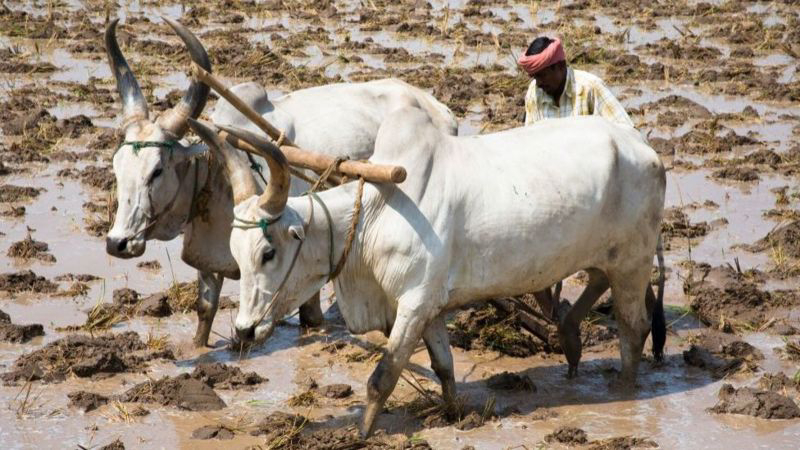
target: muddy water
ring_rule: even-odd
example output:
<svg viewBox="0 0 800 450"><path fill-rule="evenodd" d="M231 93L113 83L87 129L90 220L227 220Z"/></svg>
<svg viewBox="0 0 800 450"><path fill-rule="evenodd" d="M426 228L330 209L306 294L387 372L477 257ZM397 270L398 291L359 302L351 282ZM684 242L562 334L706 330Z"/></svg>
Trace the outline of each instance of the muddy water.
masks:
<svg viewBox="0 0 800 450"><path fill-rule="evenodd" d="M381 336L351 337L333 312L325 329L304 334L291 317L262 348L243 355L223 349L223 337L230 336L233 310L219 312L211 339L216 348L196 350L190 346L196 323L195 314L177 314L165 319L137 319L115 326L113 331L135 330L143 337L167 335L178 360L151 363L145 373L123 374L99 382L73 378L56 385L33 384L27 402L22 386L0 386L0 442L3 448L68 448L99 446L119 438L130 448L220 448L220 442L191 440L192 431L202 425L220 423L240 431L270 412L291 410L333 427L355 423L363 410L366 380L375 362L350 362L342 355L329 353L322 347L335 339L348 339L355 349L384 342ZM459 449L468 444L479 448L542 447L544 436L563 424L584 428L591 440L623 435L647 436L665 448L796 448L800 433L798 421L768 421L742 416L713 416L704 410L716 403L716 394L723 382L752 386L755 376L741 375L722 381L713 381L706 372L685 366L681 357L689 336L702 330L697 321L686 317L672 324L666 365L655 369L644 363L637 391L615 392L607 387L619 363L616 349L586 353L580 378L566 381L564 359L559 355L512 358L488 352L454 350L458 387L469 405L479 409L494 395L499 419L467 432L450 427L423 430L420 421L391 409L378 420L379 429L423 437L435 448ZM46 335L25 345L0 344L0 371L4 371L22 354L66 335L55 328L83 323L86 311L98 302L110 302L112 290L127 286L145 294L168 288L175 281L192 281L195 272L180 261L180 238L168 243L151 241L145 254L136 260L118 260L105 255L103 240L88 235L83 228L87 214L81 205L99 194L70 179L55 176L64 167L82 168L86 163L54 163L47 166L30 165L31 172L0 177L1 183L46 188L36 200L24 203L26 215L19 219L0 218L0 263L3 273L28 267L48 279L66 273L99 275L86 297L66 298L29 294L0 298L0 307L17 323L43 323ZM673 170L668 173L667 207L714 201L720 208L687 210L691 222L725 219L729 222L688 245L677 245L666 255L671 272L666 303L682 308L688 304L680 286L685 273L678 263L690 259L717 265L739 260L743 268L769 268L770 255L749 253L734 245L755 242L778 224L762 215L775 204L772 188L793 184L794 178L763 174L759 183L719 183L705 170ZM69 408L66 393L81 389L108 395L120 394L136 382L192 371L196 363L214 361L234 364L270 379L252 391L217 391L229 407L219 412L190 412L144 404L151 414L133 419L124 414L132 405L108 405L85 415ZM634 108L672 94L689 98L716 113L738 113L750 105L762 116L758 121L725 124L740 134L754 132L774 150L783 153L797 143L796 120L781 119L781 114L800 115L798 105L722 95L712 87L632 81L630 86L611 86L617 94L633 86L640 91L624 97L625 107ZM92 76L111 81L105 60L70 54L59 40L44 42L1 36L0 46L17 45L36 55L32 59L52 63L59 69L51 75L17 76L2 73L4 101L13 89L29 85L45 85L47 80L86 83ZM443 54L443 65L471 67L496 62L513 70L508 49L463 47L451 39L397 34L390 30L364 31L353 25L348 37L355 41L371 40L382 47L407 49L412 55ZM680 38L679 28L702 34L703 28L685 17L658 18L652 28L629 24L609 10L574 20L599 26L603 34L617 35L630 28L625 42L612 42L631 53L639 45ZM497 21L470 21L467 28L497 34L507 28L520 30L543 29L561 17L556 6L520 2L489 7ZM312 42L303 49L308 57L288 57L293 64L325 68L326 74L345 76L365 67L401 71L420 62L390 64L380 55L363 55L363 65L332 64L332 53ZM257 29L278 23L288 28L283 37L312 26L324 28L335 44L343 41L337 20L323 20L321 24L279 12L249 14L243 25ZM348 383L355 395L342 401L321 400L317 406L289 408L288 398L305 391L309 377L319 384ZM34 238L48 243L57 263L23 263L4 256L9 245L26 237L29 227ZM742 337L765 353L762 371L795 374L798 365L779 360L773 349L784 345L780 337L754 332ZM125 21L145 15L160 24L159 13L179 19L186 9L176 3L123 2L116 14ZM537 385L537 392L506 393L491 391L484 382L490 375L505 371L528 375ZM114 126L119 119L105 114L99 105L61 102L48 110L59 119L85 113L98 126ZM189 83L184 73L172 67L158 67L151 81L156 99ZM752 60L759 68L783 68L782 83L796 77L796 60L775 51ZM458 22L466 1L433 2L433 26ZM481 133L487 108L477 98L459 124L460 135ZM427 389L438 389L421 344L409 368ZM418 394L403 380L390 400L390 406L409 402ZM265 443L262 439L238 431L233 441L220 441L231 448ZM689 132L698 120L691 120L676 129L656 129L652 136L673 137ZM786 19L757 4L750 12L770 14L765 23L784 23ZM270 33L249 32L249 40L277 45ZM163 268L155 272L140 270L136 263L156 259ZM46 14L42 6L10 1L10 7ZM342 2L347 18L357 17L361 2ZM237 26L213 23L213 19L201 19L197 31ZM713 36L704 36L703 45L714 45L727 54L732 50ZM66 4L64 13L97 7L74 0ZM574 298L580 287L571 283L565 290L566 298ZM237 295L237 283L226 282L223 293ZM268 86L271 96L288 92L286 86ZM82 150L81 146L69 142L64 150ZM642 60L651 63L659 58L642 55ZM782 287L796 287L796 280L788 280ZM537 419L545 410L554 417ZM333 301L327 291L325 307ZM102 24L101 12L92 18Z"/></svg>

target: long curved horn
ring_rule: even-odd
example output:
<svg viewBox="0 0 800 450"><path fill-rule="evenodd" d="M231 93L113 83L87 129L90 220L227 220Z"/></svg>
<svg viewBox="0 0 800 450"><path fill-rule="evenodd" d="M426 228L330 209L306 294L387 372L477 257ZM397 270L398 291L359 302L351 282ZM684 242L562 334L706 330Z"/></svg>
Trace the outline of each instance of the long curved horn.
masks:
<svg viewBox="0 0 800 450"><path fill-rule="evenodd" d="M148 109L146 101L136 79L119 47L116 36L116 29L119 19L114 19L108 26L105 33L105 42L109 65L116 80L117 90L122 102L123 108L123 128L138 120L146 120L148 117Z"/></svg>
<svg viewBox="0 0 800 450"><path fill-rule="evenodd" d="M226 169L226 173L233 190L234 204L237 205L241 202L255 195L258 195L257 185L252 173L247 163L244 161L242 153L232 148L226 142L222 141L217 133L213 128L215 126L189 118L187 120L188 125L209 147L215 156L223 162Z"/></svg>
<svg viewBox="0 0 800 450"><path fill-rule="evenodd" d="M188 131L187 118L196 119L202 113L208 98L210 87L196 80L192 80L191 84L178 104L161 115L158 120L159 125L179 139ZM185 44L193 61L207 71L211 73L211 63L205 48L196 36L180 23L167 17L161 17L172 28Z"/></svg>
<svg viewBox="0 0 800 450"><path fill-rule="evenodd" d="M248 131L239 128L219 125L219 128L248 143L256 149L265 159L270 171L270 179L266 189L259 199L259 206L269 214L275 216L282 213L288 201L290 181L289 165L287 159L277 146L266 139Z"/></svg>

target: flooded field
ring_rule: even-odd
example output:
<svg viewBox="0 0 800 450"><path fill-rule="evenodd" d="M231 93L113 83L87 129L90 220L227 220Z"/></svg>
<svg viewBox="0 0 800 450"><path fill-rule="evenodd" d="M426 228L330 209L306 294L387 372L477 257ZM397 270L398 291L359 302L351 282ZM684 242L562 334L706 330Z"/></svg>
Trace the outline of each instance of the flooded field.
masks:
<svg viewBox="0 0 800 450"><path fill-rule="evenodd" d="M561 448L797 448L800 437L800 202L800 7L796 2L540 1L233 0L212 2L6 1L0 5L0 438L1 448L423 448L450 449ZM667 251L667 355L663 364L643 362L636 390L620 391L608 387L620 368L616 329L608 308L599 305L584 326L584 359L578 379L567 380L567 363L557 346L540 341L519 326L518 318L487 306L454 312L449 322L461 408L455 418L438 405L439 386L422 342L378 421L376 437L360 442L354 430L366 402L365 384L381 353L383 335L352 336L347 332L329 287L323 293L324 327L304 330L295 316L286 319L265 346L246 352L229 350L239 282L225 281L223 304L214 323L210 348L194 349L196 271L181 261L181 240L149 242L142 257L122 261L106 254L104 237L116 211L111 157L121 139L116 134L120 104L105 54L103 32L109 19L120 17L119 42L154 111L173 106L189 83L187 51L160 17L175 18L192 30L208 49L214 71L229 85L254 79L276 97L297 89L329 83L397 77L429 91L456 113L462 136L522 126L528 78L515 65L516 57L537 34L561 35L570 65L602 76L668 166L667 205L663 229ZM578 275L566 281L562 296L574 301L586 280Z"/></svg>

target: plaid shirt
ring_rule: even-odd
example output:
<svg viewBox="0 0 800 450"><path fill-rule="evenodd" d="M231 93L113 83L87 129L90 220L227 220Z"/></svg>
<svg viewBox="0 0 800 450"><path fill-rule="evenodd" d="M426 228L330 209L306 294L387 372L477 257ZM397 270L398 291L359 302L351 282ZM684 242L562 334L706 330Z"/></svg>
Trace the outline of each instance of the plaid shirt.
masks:
<svg viewBox="0 0 800 450"><path fill-rule="evenodd" d="M634 127L633 123L620 103L605 85L600 78L587 72L568 68L565 87L559 102L559 106L556 106L552 98L541 89L537 88L535 80L531 81L525 99L525 107L526 111L525 126L543 119L597 114L603 116L615 123Z"/></svg>

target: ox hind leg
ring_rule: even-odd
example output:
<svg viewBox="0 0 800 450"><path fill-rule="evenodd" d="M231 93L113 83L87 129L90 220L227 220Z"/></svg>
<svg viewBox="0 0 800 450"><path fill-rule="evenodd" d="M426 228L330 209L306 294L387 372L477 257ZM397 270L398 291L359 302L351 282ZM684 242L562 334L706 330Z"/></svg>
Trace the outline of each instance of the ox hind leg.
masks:
<svg viewBox="0 0 800 450"><path fill-rule="evenodd" d="M377 416L381 411L386 400L394 389L402 371L405 367L418 342L433 319L439 315L440 311L425 311L425 303L430 304L429 299L424 299L415 295L415 299L400 299L395 321L390 333L386 351L367 382L367 406L364 413L360 433L365 438L372 434Z"/></svg>
<svg viewBox="0 0 800 450"><path fill-rule="evenodd" d="M424 331L423 338L431 360L431 366L439 379L442 387L442 393L444 401L448 408L452 408L455 406L456 390L452 355L449 343L449 336L446 327L443 315L439 315L432 321Z"/></svg>
<svg viewBox="0 0 800 450"><path fill-rule="evenodd" d="M620 337L621 370L620 381L626 385L633 385L636 379L638 367L646 339L650 331L654 303L647 301L650 273L650 264L647 260L627 271L609 271L609 277L612 293L614 312L618 324Z"/></svg>
<svg viewBox="0 0 800 450"><path fill-rule="evenodd" d="M588 314L592 306L609 287L609 280L605 273L598 269L588 269L589 281L587 286L579 297L569 310L564 317L560 318L558 326L558 332L560 344L568 361L569 367L567 377L572 378L576 376L582 352L582 345L580 333L580 323Z"/></svg>
<svg viewBox="0 0 800 450"><path fill-rule="evenodd" d="M198 297L196 300L195 307L198 317L198 324L195 336L193 340L195 347L202 347L207 346L213 322L218 306L219 297L224 279L222 275L210 272L204 272L198 271Z"/></svg>
<svg viewBox="0 0 800 450"><path fill-rule="evenodd" d="M324 319L320 304L320 293L318 292L302 305L299 307L299 317L301 325L305 327L316 327L322 325Z"/></svg>

